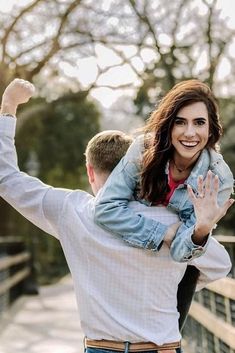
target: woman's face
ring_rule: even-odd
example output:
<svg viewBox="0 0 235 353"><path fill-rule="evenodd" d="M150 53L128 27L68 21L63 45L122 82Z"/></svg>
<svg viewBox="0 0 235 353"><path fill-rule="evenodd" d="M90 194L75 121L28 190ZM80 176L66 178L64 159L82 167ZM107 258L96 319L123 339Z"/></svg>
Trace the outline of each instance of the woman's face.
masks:
<svg viewBox="0 0 235 353"><path fill-rule="evenodd" d="M174 146L174 158L176 162L189 162L190 160L193 162L197 159L201 151L206 145L208 141L209 135L209 122L208 113L206 105L202 102L195 102L180 109L178 112L174 122L171 134L172 145Z"/></svg>

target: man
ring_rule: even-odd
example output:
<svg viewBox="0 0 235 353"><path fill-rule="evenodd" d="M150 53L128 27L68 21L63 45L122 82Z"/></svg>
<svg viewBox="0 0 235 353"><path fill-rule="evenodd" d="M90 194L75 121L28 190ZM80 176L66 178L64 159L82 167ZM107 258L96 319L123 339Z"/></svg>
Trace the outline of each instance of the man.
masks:
<svg viewBox="0 0 235 353"><path fill-rule="evenodd" d="M26 102L32 96L33 86L22 80L14 80L5 90L2 101L0 123L0 195L19 212L33 223L59 240L64 251L72 276L79 308L82 328L86 337L87 353L102 353L106 349L110 352L149 352L180 353L180 335L178 326L177 293L178 285L184 274L187 264L174 262L169 255L169 247L164 243L160 251L156 253L132 247L95 225L93 220L94 198L86 192L54 188L44 184L37 179L19 171L14 143L15 128L16 120L15 115L18 104ZM101 188L115 164L121 157L130 142L122 133L101 133L90 141L86 151L88 179L95 195ZM210 237L207 251L203 256L190 262L200 270L198 285L199 289L211 281L226 276L231 267L230 259L224 248ZM168 225L178 222L178 216L162 207L148 207L133 201L130 205L136 212L140 212L149 217L154 217ZM119 148L125 139L123 151ZM115 152L121 151L119 158ZM113 164L113 156L117 156Z"/></svg>

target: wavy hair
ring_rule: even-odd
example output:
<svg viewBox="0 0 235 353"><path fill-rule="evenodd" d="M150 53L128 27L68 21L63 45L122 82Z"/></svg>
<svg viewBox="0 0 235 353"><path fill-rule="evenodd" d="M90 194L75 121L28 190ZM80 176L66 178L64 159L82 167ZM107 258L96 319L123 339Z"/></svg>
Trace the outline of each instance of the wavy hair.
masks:
<svg viewBox="0 0 235 353"><path fill-rule="evenodd" d="M152 112L148 120L144 129L145 137L145 150L143 158L140 182L140 197L151 202L160 202L164 200L169 188L167 178L165 171L167 161L172 157L174 149L171 142L171 134L174 122L178 112L182 108L196 102L203 102L207 108L209 120L209 136L206 148L211 148L218 150L217 144L222 133L222 127L219 118L219 109L215 98L209 87L204 83L195 79L183 81L175 85L165 96L160 102L156 110Z"/></svg>

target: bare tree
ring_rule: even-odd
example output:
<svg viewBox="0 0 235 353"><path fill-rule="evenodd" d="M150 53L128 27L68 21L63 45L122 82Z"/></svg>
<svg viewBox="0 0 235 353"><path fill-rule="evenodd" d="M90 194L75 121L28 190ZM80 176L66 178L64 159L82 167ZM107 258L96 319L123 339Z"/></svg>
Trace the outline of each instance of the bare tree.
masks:
<svg viewBox="0 0 235 353"><path fill-rule="evenodd" d="M97 58L97 44L107 48L118 58L115 63L111 62L103 66L99 65L97 59L97 74L88 90L102 85L115 89L115 85L104 85L100 79L105 74L112 72L112 68L127 64L139 80L139 85L150 91L149 95L155 100L156 96L152 91L156 89L158 94L167 90L179 80L196 76L207 81L212 86L217 83L216 74L221 60L225 55L230 62L235 60L228 55L228 45L234 37L234 31L228 28L225 20L220 19L220 12L217 8L217 1L203 0L199 1L179 0L173 2L169 0L159 0L154 2L137 0L106 1L82 0L33 0L23 7L19 5L9 14L2 16L0 33L1 41L0 67L1 71L0 86L3 87L12 77L19 76L26 79L33 80L40 74L53 82L63 75L67 88L69 84L75 89L79 89L80 85L78 80L72 82L70 77L66 78L63 68L63 64L67 64L74 68L79 67L79 59L90 57ZM135 49L132 55L127 54L127 50L131 45ZM148 60L146 52L151 53L152 60ZM124 84L118 87L123 88L129 85Z"/></svg>
<svg viewBox="0 0 235 353"><path fill-rule="evenodd" d="M1 45L0 66L1 72L0 85L4 86L12 77L18 76L31 80L44 73L49 80L53 80L59 76L65 75L61 67L65 62L75 68L79 65L79 58L97 57L96 45L101 45L114 53L118 59L116 63L111 62L102 67L97 64L97 74L88 90L102 85L99 78L117 66L128 65L138 78L140 83L147 85L151 89L155 86L159 91L164 91L170 88L176 81L194 76L208 81L211 86L216 84L216 71L221 60L225 56L231 61L235 60L229 56L227 49L229 44L234 36L234 31L228 28L225 20L220 19L220 12L217 8L217 1L203 0L199 1L179 0L173 2L169 0L159 0L154 2L137 0L106 1L82 0L35 0L23 7L19 5L9 14L2 16L1 31ZM126 48L131 46L135 47L134 54L128 56ZM151 51L152 60L148 60L146 56L146 50ZM198 65L204 54L205 65ZM73 87L80 88L78 79ZM137 59L140 64L136 65Z"/></svg>
<svg viewBox="0 0 235 353"><path fill-rule="evenodd" d="M9 14L2 17L1 29L0 33L1 39L1 44L0 67L2 74L0 80L0 86L5 86L8 81L17 76L30 80L45 71L49 78L55 77L61 74L59 63L68 63L74 67L78 66L78 60L82 58L92 56L96 57L95 45L100 44L105 45L114 51L114 45L123 44L126 40L125 35L118 34L118 37L114 40L117 34L112 24L108 25L108 21L113 14L102 8L102 1L98 4L93 5L91 1L73 0L53 0L49 1L45 0L35 0L23 8L19 6ZM102 68L97 65L97 76L92 84L90 88L95 88L95 83L100 75L106 73L111 67L116 66L111 63ZM116 52L120 59L119 66L127 62L126 58L116 48ZM118 19L114 5L113 10L117 19ZM126 21L127 13L122 20ZM79 88L79 82L77 82L77 88Z"/></svg>

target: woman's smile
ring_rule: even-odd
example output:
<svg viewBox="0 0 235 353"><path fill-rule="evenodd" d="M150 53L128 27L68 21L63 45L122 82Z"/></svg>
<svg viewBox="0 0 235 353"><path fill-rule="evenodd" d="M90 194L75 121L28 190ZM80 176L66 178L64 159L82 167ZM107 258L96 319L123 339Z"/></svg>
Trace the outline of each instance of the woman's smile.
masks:
<svg viewBox="0 0 235 353"><path fill-rule="evenodd" d="M188 149L196 147L198 145L199 141L180 141L180 143L186 148L190 148Z"/></svg>

